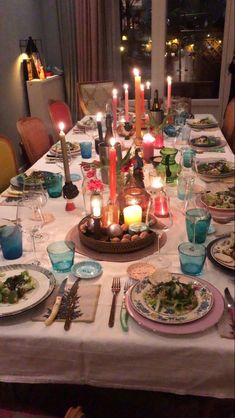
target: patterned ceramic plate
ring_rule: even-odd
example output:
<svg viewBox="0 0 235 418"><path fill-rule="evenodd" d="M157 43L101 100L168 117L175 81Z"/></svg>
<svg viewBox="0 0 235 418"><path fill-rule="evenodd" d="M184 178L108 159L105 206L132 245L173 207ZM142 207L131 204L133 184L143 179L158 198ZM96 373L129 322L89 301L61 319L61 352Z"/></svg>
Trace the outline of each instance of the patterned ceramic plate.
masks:
<svg viewBox="0 0 235 418"><path fill-rule="evenodd" d="M190 141L190 144L197 147L212 147L220 145L220 141L221 142L219 137L210 136L202 135L202 136L194 138L193 137Z"/></svg>
<svg viewBox="0 0 235 418"><path fill-rule="evenodd" d="M72 268L72 274L82 279L92 279L97 277L101 275L102 271L102 266L97 262L90 260L86 260L88 261L83 261L75 264Z"/></svg>
<svg viewBox="0 0 235 418"><path fill-rule="evenodd" d="M79 152L80 154L80 147L79 143L75 142L72 142L66 141L66 143L71 154L72 155L77 155ZM62 156L62 151L60 142L55 143L50 149L50 153L53 155L61 154Z"/></svg>
<svg viewBox="0 0 235 418"><path fill-rule="evenodd" d="M208 250L210 255L215 262L233 271L235 270L235 264L234 243L234 239L233 237L232 239L231 234L219 238L215 240L208 245Z"/></svg>
<svg viewBox="0 0 235 418"><path fill-rule="evenodd" d="M159 312L156 312L153 308L148 297L149 293L152 290L153 286L148 280L144 280L135 284L131 290L130 300L134 309L142 316L153 321L165 324L183 324L194 321L204 316L209 312L213 305L213 295L209 289L198 281L190 277L178 274L172 274L172 279L179 279L180 283L188 284L192 284L195 291L195 294L197 301L196 307L183 313L176 313L172 307Z"/></svg>
<svg viewBox="0 0 235 418"><path fill-rule="evenodd" d="M198 129L200 130L204 129L213 128L218 126L218 122L216 120L209 118L205 118L203 119L188 119L187 122L190 127L194 129Z"/></svg>
<svg viewBox="0 0 235 418"><path fill-rule="evenodd" d="M50 295L53 290L55 286L55 279L53 274L49 271L43 268L38 266L34 266L30 264L14 264L16 265L0 266L0 281L4 282L7 278L15 275L19 275L23 271L27 270L29 274L33 277L35 284L35 288L25 293L23 297L18 300L18 302L10 304L11 303L0 303L0 317L5 317L10 316L21 313L34 307L44 300Z"/></svg>

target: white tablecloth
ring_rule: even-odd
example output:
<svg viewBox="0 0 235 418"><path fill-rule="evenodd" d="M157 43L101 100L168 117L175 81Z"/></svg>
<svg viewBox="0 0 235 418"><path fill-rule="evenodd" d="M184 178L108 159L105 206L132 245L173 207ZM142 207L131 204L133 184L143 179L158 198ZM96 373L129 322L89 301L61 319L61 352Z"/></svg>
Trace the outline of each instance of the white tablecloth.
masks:
<svg viewBox="0 0 235 418"><path fill-rule="evenodd" d="M117 263L101 262L103 269L102 277L91 281L102 285L95 322L90 324L80 323L73 323L69 332L64 331L63 323L57 322L46 328L43 322L32 322L31 317L35 313L35 309L13 317L0 319L0 382L48 383L73 383L107 387L140 389L223 398L232 398L234 394L234 340L221 338L215 326L206 331L188 336L176 336L156 334L142 328L133 319L129 317L129 332L123 333L119 321L119 315L123 292L124 283L127 277L126 270L130 263ZM43 227L49 235L48 242L63 239L67 232L84 216L81 192L75 200L77 210L70 212L65 212L65 200L61 197L57 199L49 199L43 211L54 213L55 221ZM178 244L186 239L185 221L175 197L175 188L171 188L174 220L173 226L167 234L168 238L166 245L162 248L162 255L166 255L172 260L172 271L180 272L177 250ZM230 276L218 269L207 259L202 278L216 286L222 292L226 286L234 292L234 283ZM118 273L121 277L122 289L118 297L115 323L114 328L108 328L108 320L112 298L111 285L113 275ZM37 246L42 266L51 269L46 250L47 243L42 243ZM56 164L46 164L44 157L35 164L34 168L56 172L60 170ZM15 207L0 206L0 217L15 218ZM232 159L231 151L226 147L226 154L210 153L206 155ZM31 251L25 251L23 255L16 263L24 263L30 260L32 255ZM79 173L79 157L72 162L71 173ZM67 135L69 140L82 140L88 137L71 133ZM3 259L0 252L0 265L13 264ZM75 262L85 259L80 254L76 254ZM59 284L65 275L55 274ZM76 183L80 189L81 181ZM149 258L154 262L154 256ZM214 239L213 235L207 239ZM217 134L221 135L219 128Z"/></svg>

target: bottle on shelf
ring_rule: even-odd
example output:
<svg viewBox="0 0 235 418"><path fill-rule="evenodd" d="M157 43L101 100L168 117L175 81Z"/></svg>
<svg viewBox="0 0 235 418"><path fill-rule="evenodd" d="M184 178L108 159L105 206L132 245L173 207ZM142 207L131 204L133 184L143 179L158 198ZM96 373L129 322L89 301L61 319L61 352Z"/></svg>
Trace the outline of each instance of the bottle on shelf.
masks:
<svg viewBox="0 0 235 418"><path fill-rule="evenodd" d="M105 145L109 146L110 144L110 138L113 137L112 122L112 116L109 112L106 116L106 131L105 135L104 140Z"/></svg>

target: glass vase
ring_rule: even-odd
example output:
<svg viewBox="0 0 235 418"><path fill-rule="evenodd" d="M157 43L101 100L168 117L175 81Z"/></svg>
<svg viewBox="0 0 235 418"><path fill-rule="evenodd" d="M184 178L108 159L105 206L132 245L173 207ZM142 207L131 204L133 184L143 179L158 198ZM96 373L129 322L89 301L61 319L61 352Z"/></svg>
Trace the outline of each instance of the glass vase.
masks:
<svg viewBox="0 0 235 418"><path fill-rule="evenodd" d="M158 164L157 168L157 172L165 172L166 176L166 181L167 183L176 184L177 178L181 170L181 166L176 161L176 155L178 151L178 150L174 148L169 148L167 147L160 150L160 155L161 153L162 158L161 162Z"/></svg>

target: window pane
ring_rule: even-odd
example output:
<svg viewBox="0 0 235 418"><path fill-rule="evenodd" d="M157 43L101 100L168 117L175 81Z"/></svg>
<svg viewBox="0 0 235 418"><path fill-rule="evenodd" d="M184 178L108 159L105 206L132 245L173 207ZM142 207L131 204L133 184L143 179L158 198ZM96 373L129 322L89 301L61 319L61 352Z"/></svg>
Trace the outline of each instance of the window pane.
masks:
<svg viewBox="0 0 235 418"><path fill-rule="evenodd" d="M143 82L151 79L151 50L152 46L151 37L151 10L152 0L120 0L121 28L121 36L122 38L121 43L122 65L122 81L129 84L129 98L134 98L133 72L133 68L138 67L141 73Z"/></svg>
<svg viewBox="0 0 235 418"><path fill-rule="evenodd" d="M166 48L165 59L166 57L166 75L172 75L172 91L174 96L187 96L193 98L218 98L219 94L220 68L221 68L222 50L226 0L168 0L167 13L167 25Z"/></svg>

